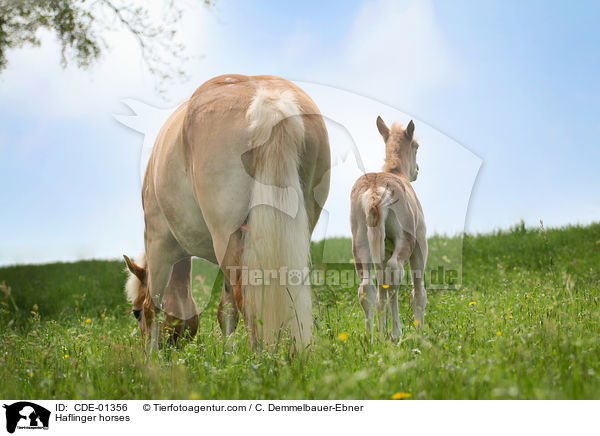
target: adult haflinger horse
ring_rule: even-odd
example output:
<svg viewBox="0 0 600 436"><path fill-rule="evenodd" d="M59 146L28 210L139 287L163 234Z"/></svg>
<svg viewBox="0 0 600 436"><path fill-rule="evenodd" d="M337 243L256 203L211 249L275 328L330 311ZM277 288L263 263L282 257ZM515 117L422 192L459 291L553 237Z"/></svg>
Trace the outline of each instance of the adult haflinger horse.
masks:
<svg viewBox="0 0 600 436"><path fill-rule="evenodd" d="M404 265L409 260L413 284L411 302L417 327L423 324L427 296L424 284L424 274L428 251L424 217L420 203L410 183L416 180L418 173L416 158L418 144L414 137L414 124L412 119L405 130L396 122L390 130L378 116L377 127L386 145L386 155L383 172L365 174L356 181L351 194L351 226L356 270L361 283L359 287L359 299L364 310L366 334L373 340L374 309L378 312L380 340L384 335L387 325L387 309L391 312L392 330L392 339L398 339L402 333L400 325L398 303L398 288L404 276ZM372 273L373 264L377 274L377 289L374 284ZM391 248L386 249L386 240Z"/></svg>
<svg viewBox="0 0 600 436"><path fill-rule="evenodd" d="M284 328L290 331L296 348L303 348L311 340L312 326L311 290L309 285L287 283L284 271L301 271L308 266L310 238L329 190L330 151L326 127L317 106L303 90L285 79L269 76L223 75L207 81L172 114L159 132L144 178L142 196L145 219L145 262L135 263L126 257L128 268L136 279L130 279L128 295L139 317L142 333L149 332L151 348L158 347L159 332L157 318L161 305L182 332L184 328L197 329L198 312L190 291L191 256L201 257L219 265L226 277L218 312L220 326L226 336L233 332L239 319L238 308L242 312L252 346L276 341ZM266 280L252 280L258 276Z"/></svg>

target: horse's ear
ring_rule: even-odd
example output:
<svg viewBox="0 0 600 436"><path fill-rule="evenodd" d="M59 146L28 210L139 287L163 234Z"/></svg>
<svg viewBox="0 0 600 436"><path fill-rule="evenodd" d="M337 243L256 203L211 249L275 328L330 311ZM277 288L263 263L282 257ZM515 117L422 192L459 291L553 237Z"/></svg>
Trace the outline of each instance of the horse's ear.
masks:
<svg viewBox="0 0 600 436"><path fill-rule="evenodd" d="M128 256L124 254L123 256L130 272L136 276L142 283L144 283L146 278L146 272L145 268L141 267L132 261Z"/></svg>
<svg viewBox="0 0 600 436"><path fill-rule="evenodd" d="M405 134L409 140L412 140L413 138L415 127L413 120L411 120L408 125L405 131Z"/></svg>
<svg viewBox="0 0 600 436"><path fill-rule="evenodd" d="M387 142L390 133L389 129L386 125L382 118L379 115L376 122L379 133L380 133L384 140L384 142Z"/></svg>

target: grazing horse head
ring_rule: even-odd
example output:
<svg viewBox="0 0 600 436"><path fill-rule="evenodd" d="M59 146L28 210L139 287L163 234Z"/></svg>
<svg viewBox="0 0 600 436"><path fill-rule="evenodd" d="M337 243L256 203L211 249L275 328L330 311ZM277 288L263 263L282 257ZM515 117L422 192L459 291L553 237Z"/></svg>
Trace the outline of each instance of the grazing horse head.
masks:
<svg viewBox="0 0 600 436"><path fill-rule="evenodd" d="M416 161L416 156L419 145L414 138L415 125L411 119L406 129L403 129L401 123L394 123L391 129L388 128L382 118L378 116L377 121L377 127L386 145L386 156L383 171L391 173L403 174L412 182L416 180L418 175L419 167Z"/></svg>
<svg viewBox="0 0 600 436"><path fill-rule="evenodd" d="M184 259L175 266L163 302L165 313L164 321L160 325L160 334L166 336L174 344L185 335L192 337L197 333L198 325L198 311L197 306L191 295L190 273L191 269L191 259ZM124 255L129 276L125 286L127 297L132 304L132 311L139 324L141 334L145 344L149 345L152 324L157 311L148 289L148 268L145 253L138 257L138 263L131 260L128 256ZM178 310L183 306L187 307L187 311Z"/></svg>

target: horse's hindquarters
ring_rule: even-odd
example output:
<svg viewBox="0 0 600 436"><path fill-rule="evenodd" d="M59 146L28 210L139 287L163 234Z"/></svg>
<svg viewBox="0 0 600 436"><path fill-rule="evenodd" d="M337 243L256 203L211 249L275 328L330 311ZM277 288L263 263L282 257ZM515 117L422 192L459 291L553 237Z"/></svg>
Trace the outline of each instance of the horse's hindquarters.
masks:
<svg viewBox="0 0 600 436"><path fill-rule="evenodd" d="M312 328L310 287L283 280L259 285L241 282L241 268L302 271L308 266L310 236L327 196L329 184L329 145L324 123L314 103L296 86L280 78L225 76L212 80L201 86L187 103L184 111L177 111L161 131L148 170L145 184L146 248L158 247L157 241L169 241L167 250L154 249L149 255L150 270L157 270L162 278L183 255L193 255L217 262L227 277L223 301L237 310L237 302L231 290L239 288L245 317L252 336L257 340L272 341L279 337L281 328L289 328L298 346L309 343ZM157 286L151 290L153 296L162 296L164 289ZM225 315L235 318L234 309ZM231 331L231 322L225 324Z"/></svg>

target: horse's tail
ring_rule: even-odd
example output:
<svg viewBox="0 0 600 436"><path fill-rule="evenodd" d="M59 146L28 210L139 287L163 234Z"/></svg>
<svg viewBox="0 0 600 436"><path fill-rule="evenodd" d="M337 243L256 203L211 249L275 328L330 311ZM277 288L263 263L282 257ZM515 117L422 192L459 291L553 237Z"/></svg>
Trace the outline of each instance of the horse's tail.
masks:
<svg viewBox="0 0 600 436"><path fill-rule="evenodd" d="M311 340L312 328L311 287L304 281L309 263L310 232L298 170L299 156L304 146L304 127L300 108L292 91L262 88L258 90L246 114L249 125L250 144L253 150L254 183L246 231L244 235L243 266L248 267L250 279L253 269L259 269L263 283L244 283L243 294L243 311L249 325L253 341L270 343L278 339L282 328L289 328L297 348L302 348ZM275 270L277 275L273 276L269 271Z"/></svg>
<svg viewBox="0 0 600 436"><path fill-rule="evenodd" d="M364 212L367 219L367 236L371 258L376 270L379 284L382 283L383 262L385 258L385 219L387 215L387 211L390 201L390 193L385 187L378 187L365 192L363 199Z"/></svg>

